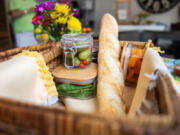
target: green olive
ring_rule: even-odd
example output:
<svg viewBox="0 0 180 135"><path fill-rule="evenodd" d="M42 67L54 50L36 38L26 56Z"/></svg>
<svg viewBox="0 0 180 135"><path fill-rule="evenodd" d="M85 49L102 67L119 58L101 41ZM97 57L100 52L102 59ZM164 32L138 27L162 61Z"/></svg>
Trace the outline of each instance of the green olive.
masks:
<svg viewBox="0 0 180 135"><path fill-rule="evenodd" d="M86 60L88 65L89 64L91 63L91 57L88 57Z"/></svg>
<svg viewBox="0 0 180 135"><path fill-rule="evenodd" d="M80 61L76 56L74 59L74 65L75 67L79 67L80 65Z"/></svg>
<svg viewBox="0 0 180 135"><path fill-rule="evenodd" d="M79 59L81 60L85 60L91 55L91 51L89 50L84 50L86 51L81 51L83 52L79 53Z"/></svg>
<svg viewBox="0 0 180 135"><path fill-rule="evenodd" d="M72 52L68 52L66 56L67 59L72 59L73 53Z"/></svg>

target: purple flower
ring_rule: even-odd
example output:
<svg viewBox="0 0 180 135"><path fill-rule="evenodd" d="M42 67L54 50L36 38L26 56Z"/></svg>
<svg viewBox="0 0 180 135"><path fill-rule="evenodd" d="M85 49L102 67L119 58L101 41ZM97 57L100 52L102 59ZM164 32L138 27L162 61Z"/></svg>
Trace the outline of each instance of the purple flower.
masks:
<svg viewBox="0 0 180 135"><path fill-rule="evenodd" d="M71 3L68 1L66 1L65 4L68 5Z"/></svg>
<svg viewBox="0 0 180 135"><path fill-rule="evenodd" d="M70 4L69 0L59 0L60 3L68 5Z"/></svg>
<svg viewBox="0 0 180 135"><path fill-rule="evenodd" d="M79 10L75 8L74 7L73 11L76 17L77 15L78 17L79 11Z"/></svg>
<svg viewBox="0 0 180 135"><path fill-rule="evenodd" d="M44 12L44 8L43 7L39 7L39 10L38 8L39 12L43 13Z"/></svg>
<svg viewBox="0 0 180 135"><path fill-rule="evenodd" d="M43 13L44 11L44 7L47 6L43 3L40 3L40 4L36 6L35 11L35 12L39 12Z"/></svg>
<svg viewBox="0 0 180 135"><path fill-rule="evenodd" d="M47 6L51 4L51 2L49 1L47 1L43 3Z"/></svg>
<svg viewBox="0 0 180 135"><path fill-rule="evenodd" d="M54 4L60 4L60 2L55 1Z"/></svg>
<svg viewBox="0 0 180 135"><path fill-rule="evenodd" d="M44 7L41 7L40 5L35 8L35 12L39 12L43 13L44 11Z"/></svg>
<svg viewBox="0 0 180 135"><path fill-rule="evenodd" d="M47 6L46 8L47 10L51 10L52 8L52 6Z"/></svg>
<svg viewBox="0 0 180 135"><path fill-rule="evenodd" d="M35 12L36 12L40 11L38 10L38 6L35 7Z"/></svg>
<svg viewBox="0 0 180 135"><path fill-rule="evenodd" d="M37 19L43 19L43 15L39 15L38 14Z"/></svg>
<svg viewBox="0 0 180 135"><path fill-rule="evenodd" d="M74 13L73 13L69 16L74 16L76 14Z"/></svg>
<svg viewBox="0 0 180 135"><path fill-rule="evenodd" d="M38 22L35 20L31 22L33 23L31 24L36 24Z"/></svg>
<svg viewBox="0 0 180 135"><path fill-rule="evenodd" d="M41 7L45 7L47 5L44 3L40 3L39 6Z"/></svg>
<svg viewBox="0 0 180 135"><path fill-rule="evenodd" d="M53 6L51 2L50 1L46 1L44 4L46 5L46 9L49 10L51 10Z"/></svg>

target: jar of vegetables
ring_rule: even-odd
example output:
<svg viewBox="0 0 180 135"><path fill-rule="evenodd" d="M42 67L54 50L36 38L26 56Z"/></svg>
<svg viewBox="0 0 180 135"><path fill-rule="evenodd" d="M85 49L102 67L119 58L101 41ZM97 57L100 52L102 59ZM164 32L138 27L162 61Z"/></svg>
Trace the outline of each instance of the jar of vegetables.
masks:
<svg viewBox="0 0 180 135"><path fill-rule="evenodd" d="M88 34L83 33L81 34L64 34L61 39L61 46L63 54L63 59L64 65L67 69L80 68L84 68L91 63L92 59L92 54L93 40L92 36Z"/></svg>
<svg viewBox="0 0 180 135"><path fill-rule="evenodd" d="M141 67L142 62L144 55L145 49L144 51L144 46L137 46L130 44L128 44L125 49L123 65L123 70L125 79L127 84L136 84L138 79Z"/></svg>
<svg viewBox="0 0 180 135"><path fill-rule="evenodd" d="M175 76L176 74L179 78L180 76L180 58L178 61L177 59L174 63L174 70Z"/></svg>
<svg viewBox="0 0 180 135"><path fill-rule="evenodd" d="M69 97L79 99L87 99L91 98L95 96L95 84L93 83L91 84L84 85L68 84L58 84L57 87L58 92L60 96L67 97Z"/></svg>
<svg viewBox="0 0 180 135"><path fill-rule="evenodd" d="M61 64L54 69L52 73L56 84L59 95L63 97L68 97L80 99L88 99L95 96L96 94L96 88L97 68L97 64L93 63L91 63L87 68L83 69L79 69L73 70L75 69L69 69L65 68L63 64Z"/></svg>

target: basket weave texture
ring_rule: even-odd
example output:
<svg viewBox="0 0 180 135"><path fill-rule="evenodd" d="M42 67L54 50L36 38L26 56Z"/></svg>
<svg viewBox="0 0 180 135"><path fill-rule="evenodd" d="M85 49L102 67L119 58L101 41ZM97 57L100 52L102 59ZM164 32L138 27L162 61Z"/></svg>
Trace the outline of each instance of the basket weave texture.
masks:
<svg viewBox="0 0 180 135"><path fill-rule="evenodd" d="M165 86L169 90L171 99L173 103L174 112L175 118L175 124L169 127L158 125L159 126L148 125L144 125L139 122L138 119L131 120L129 119L119 117L107 116L103 116L100 114L88 114L76 112L65 110L61 108L55 107L51 107L39 106L31 104L25 103L3 98L0 98L0 134L7 135L61 135L59 134L66 135L117 135L124 134L130 135L134 134L141 135L155 135L160 134L167 135L180 134L180 101L173 92L173 88L169 80L164 77L165 82L166 80ZM51 70L57 66L60 62L60 57L61 52L59 43L50 43L42 45L43 44L22 48L18 48L10 50L4 52L0 52L0 61L4 61L12 57L23 50L28 50L41 52L48 66Z"/></svg>
<svg viewBox="0 0 180 135"><path fill-rule="evenodd" d="M36 51L41 53L42 54L47 65L50 69L50 70L57 66L61 61L60 56L61 51L60 50L60 43L58 42L53 42L45 44L40 44L32 46L23 47L21 48L17 48L9 50L2 52L0 52L0 62L6 61L7 60L11 58L17 54L22 52L23 50Z"/></svg>

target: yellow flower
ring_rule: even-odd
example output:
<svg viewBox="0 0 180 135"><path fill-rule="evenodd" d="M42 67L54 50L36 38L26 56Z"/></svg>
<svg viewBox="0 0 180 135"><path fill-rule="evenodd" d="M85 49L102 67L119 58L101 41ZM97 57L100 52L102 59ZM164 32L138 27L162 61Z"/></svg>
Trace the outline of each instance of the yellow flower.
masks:
<svg viewBox="0 0 180 135"><path fill-rule="evenodd" d="M63 35L64 33L65 32L60 32L60 35Z"/></svg>
<svg viewBox="0 0 180 135"><path fill-rule="evenodd" d="M68 15L70 10L69 6L64 4L60 4L56 6L56 11L59 13L63 14Z"/></svg>
<svg viewBox="0 0 180 135"><path fill-rule="evenodd" d="M68 17L58 17L60 18L56 19L56 23L64 24L68 23L67 22Z"/></svg>
<svg viewBox="0 0 180 135"><path fill-rule="evenodd" d="M38 38L44 42L47 42L49 39L49 37L47 33L43 33L39 35L37 35L37 39Z"/></svg>
<svg viewBox="0 0 180 135"><path fill-rule="evenodd" d="M68 28L72 33L76 31L81 32L81 23L76 17L72 16L71 16L68 22L67 28L68 26Z"/></svg>
<svg viewBox="0 0 180 135"><path fill-rule="evenodd" d="M55 19L60 15L56 13L58 12L53 11L50 15L52 19Z"/></svg>
<svg viewBox="0 0 180 135"><path fill-rule="evenodd" d="M35 34L40 33L43 31L39 28L35 28L34 31Z"/></svg>

